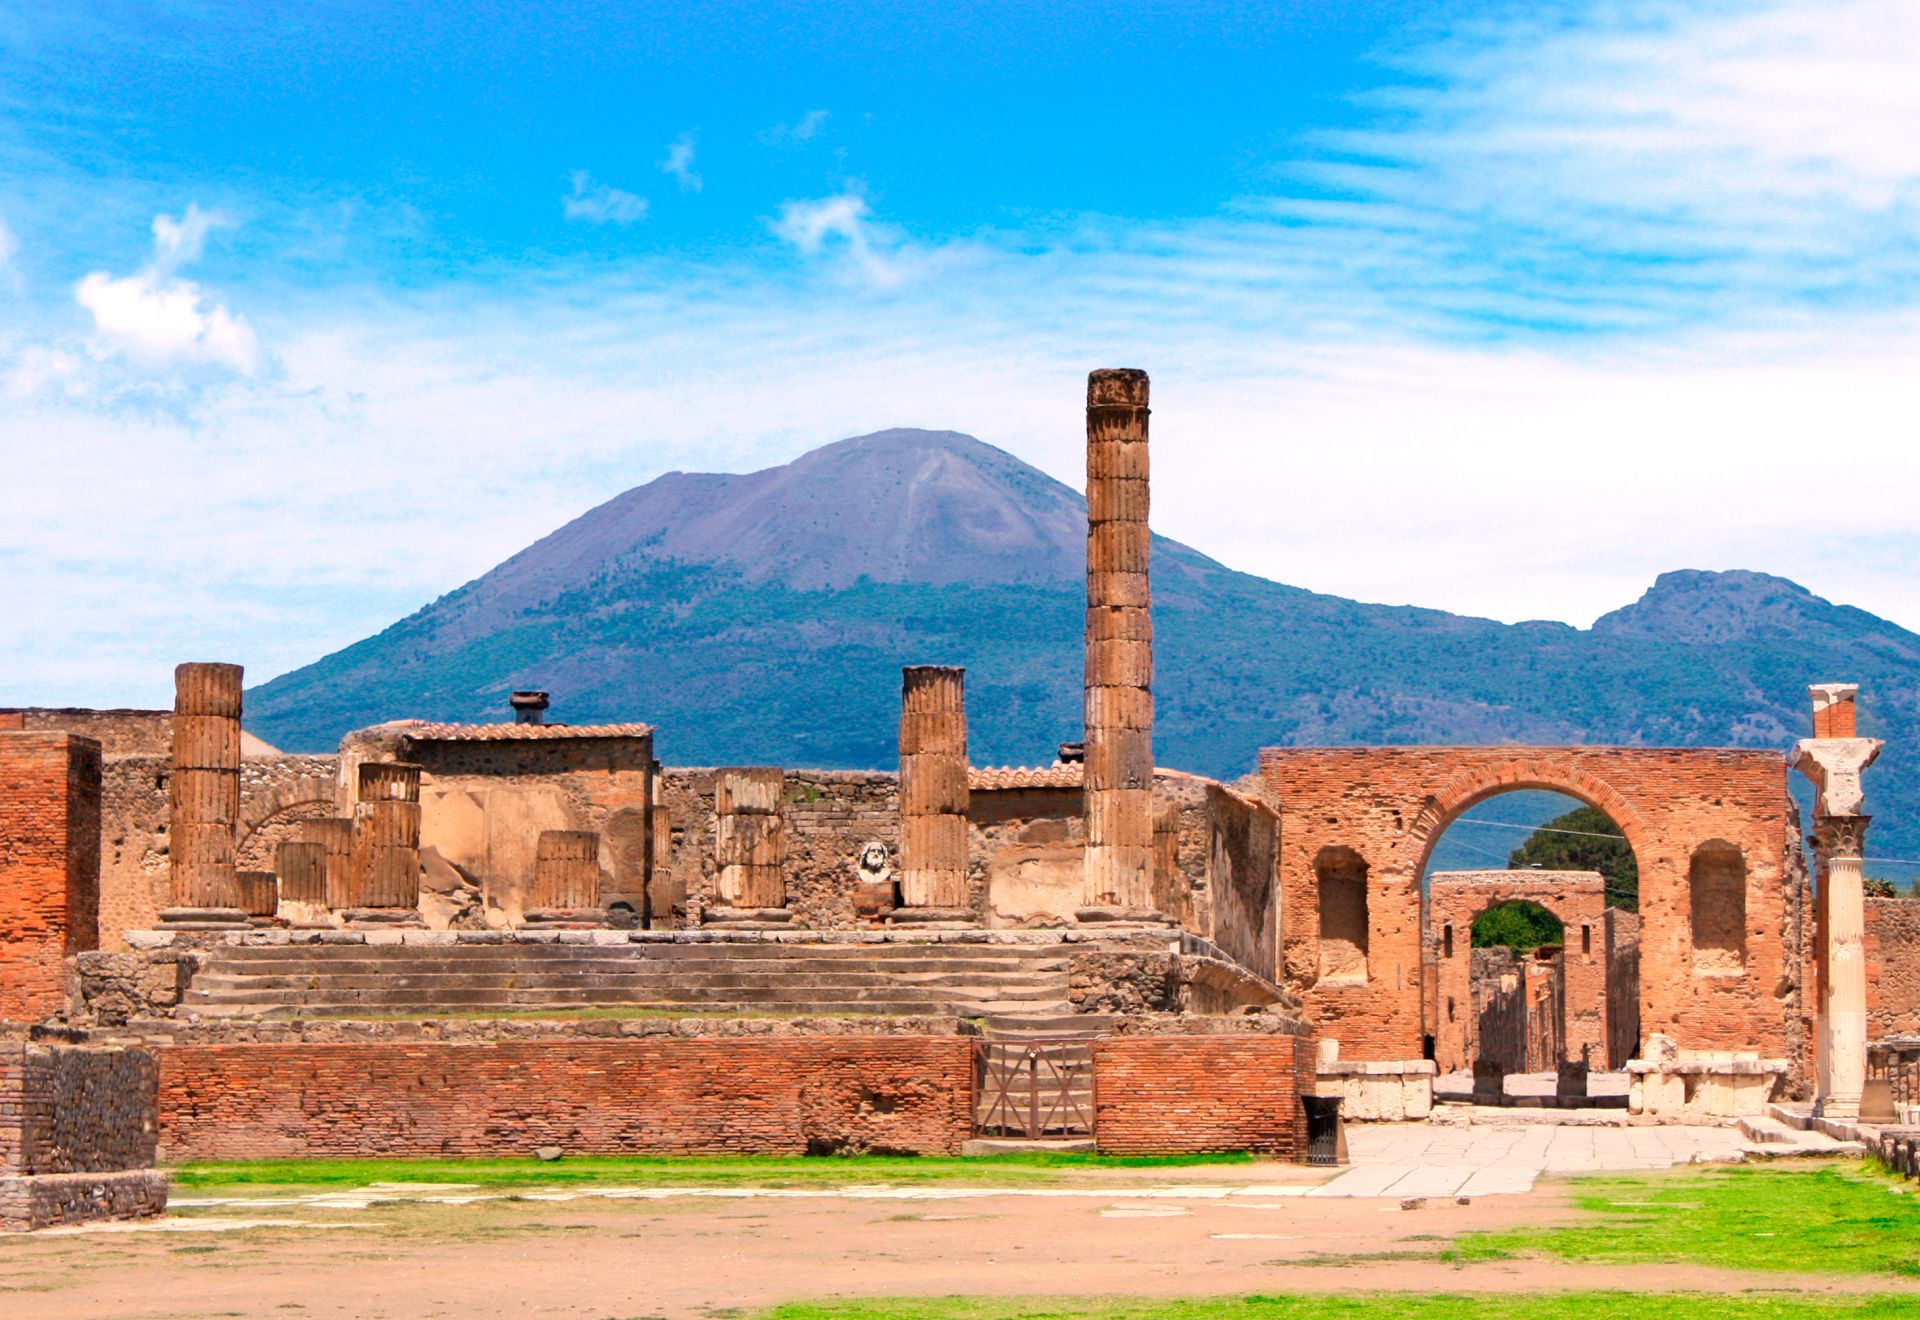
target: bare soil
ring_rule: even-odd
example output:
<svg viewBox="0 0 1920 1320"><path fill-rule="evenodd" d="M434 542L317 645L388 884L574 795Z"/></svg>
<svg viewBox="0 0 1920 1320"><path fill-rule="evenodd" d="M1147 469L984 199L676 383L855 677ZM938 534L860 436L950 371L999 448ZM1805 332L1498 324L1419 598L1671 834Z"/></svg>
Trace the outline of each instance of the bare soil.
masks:
<svg viewBox="0 0 1920 1320"><path fill-rule="evenodd" d="M460 1206L406 1205L347 1211L312 1207L293 1215L257 1208L205 1211L209 1215L292 1218L335 1227L182 1233L97 1231L0 1239L0 1313L44 1320L180 1317L702 1317L796 1300L862 1296L1099 1294L1165 1296L1328 1291L1492 1292L1594 1289L1744 1291L1916 1291L1920 1283L1861 1277L1758 1275L1686 1267L1577 1265L1535 1260L1455 1266L1433 1257L1457 1233L1571 1219L1562 1188L1403 1210L1398 1202L1307 1198L1147 1199L1116 1185L1110 1197L997 1196L957 1200L875 1201L832 1196L782 1200L500 1201Z"/></svg>

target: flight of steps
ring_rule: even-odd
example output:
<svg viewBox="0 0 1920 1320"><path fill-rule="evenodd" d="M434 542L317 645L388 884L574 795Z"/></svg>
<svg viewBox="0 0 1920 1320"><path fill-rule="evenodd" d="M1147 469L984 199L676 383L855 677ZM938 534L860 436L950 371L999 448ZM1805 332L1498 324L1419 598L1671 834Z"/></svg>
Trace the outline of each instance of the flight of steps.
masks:
<svg viewBox="0 0 1920 1320"><path fill-rule="evenodd" d="M960 1014L1016 1024L1045 1019L1071 1027L1066 950L1060 946L893 944L802 945L749 942L596 946L567 944L414 946L318 944L220 947L212 952L183 998L182 1011L208 1018L424 1017L610 1006L791 1015Z"/></svg>

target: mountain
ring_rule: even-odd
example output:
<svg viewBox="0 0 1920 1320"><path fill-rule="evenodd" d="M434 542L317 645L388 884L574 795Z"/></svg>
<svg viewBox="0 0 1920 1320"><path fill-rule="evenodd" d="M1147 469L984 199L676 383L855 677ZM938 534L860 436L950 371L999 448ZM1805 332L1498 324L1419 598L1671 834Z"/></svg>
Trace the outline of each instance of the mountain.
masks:
<svg viewBox="0 0 1920 1320"><path fill-rule="evenodd" d="M389 718L499 719L513 687L551 689L555 718L577 723L638 718L658 724L661 757L677 764L768 763L832 768L894 765L900 664L953 663L968 666L971 755L977 764L1046 762L1079 728L1084 502L1080 494L1000 450L956 432L891 430L827 445L783 466L743 475L671 473L598 506L487 573L374 636L248 692L249 728L288 750L327 750L349 729ZM1641 599L1581 630L1557 623L1504 624L1431 610L1363 604L1240 574L1181 544L1154 538L1158 761L1231 779L1249 771L1262 744L1601 743L1783 747L1808 730L1807 682L1861 681L1865 730L1890 742L1870 781L1876 854L1920 857L1920 637L1858 609L1833 605L1787 580L1752 572L1663 574Z"/></svg>

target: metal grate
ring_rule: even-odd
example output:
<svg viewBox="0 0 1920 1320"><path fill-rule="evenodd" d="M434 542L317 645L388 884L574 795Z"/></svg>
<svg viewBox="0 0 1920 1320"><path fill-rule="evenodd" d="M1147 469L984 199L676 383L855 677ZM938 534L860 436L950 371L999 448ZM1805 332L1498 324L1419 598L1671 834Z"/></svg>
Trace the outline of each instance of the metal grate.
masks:
<svg viewBox="0 0 1920 1320"><path fill-rule="evenodd" d="M976 1103L975 1128L980 1135L1027 1138L1085 1136L1094 1132L1091 1050L1084 1039L1011 1042L984 1040L975 1043Z"/></svg>

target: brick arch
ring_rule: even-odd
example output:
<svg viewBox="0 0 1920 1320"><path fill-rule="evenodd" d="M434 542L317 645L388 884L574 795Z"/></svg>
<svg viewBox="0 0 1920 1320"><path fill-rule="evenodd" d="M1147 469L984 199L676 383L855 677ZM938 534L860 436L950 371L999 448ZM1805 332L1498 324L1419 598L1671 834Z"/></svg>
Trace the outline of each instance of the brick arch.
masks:
<svg viewBox="0 0 1920 1320"><path fill-rule="evenodd" d="M235 841L236 856L246 859L248 864L270 868L270 859L254 855L260 851L255 845L263 833L268 836L286 832L283 827L294 821L323 818L336 814L335 780L331 774L310 774L275 783L258 791L243 791L241 814Z"/></svg>
<svg viewBox="0 0 1920 1320"><path fill-rule="evenodd" d="M1427 798L1408 833L1408 845L1418 851L1413 871L1421 875L1440 836L1465 812L1493 797L1512 791L1550 791L1571 797L1605 813L1621 831L1638 861L1645 845L1646 824L1639 810L1608 782L1579 767L1553 757L1528 756L1462 771Z"/></svg>
<svg viewBox="0 0 1920 1320"><path fill-rule="evenodd" d="M1342 1058L1364 1061L1417 1059L1423 1053L1425 904L1419 877L1442 830L1478 802L1499 792L1529 788L1562 793L1608 814L1631 846L1641 875L1640 1030L1672 1037L1685 1049L1748 1051L1763 1059L1793 1056L1798 1071L1807 1057L1810 971L1799 936L1806 904L1784 753L1725 748L1392 746L1331 748L1268 747L1260 755L1262 794L1281 814L1280 879L1285 915L1280 973L1320 1035L1339 1040ZM1737 844L1747 856L1748 975L1738 981L1696 975L1688 910L1688 862L1695 846L1716 836ZM1326 845L1350 846L1368 860L1369 953L1365 982L1317 986L1317 901L1313 858Z"/></svg>

